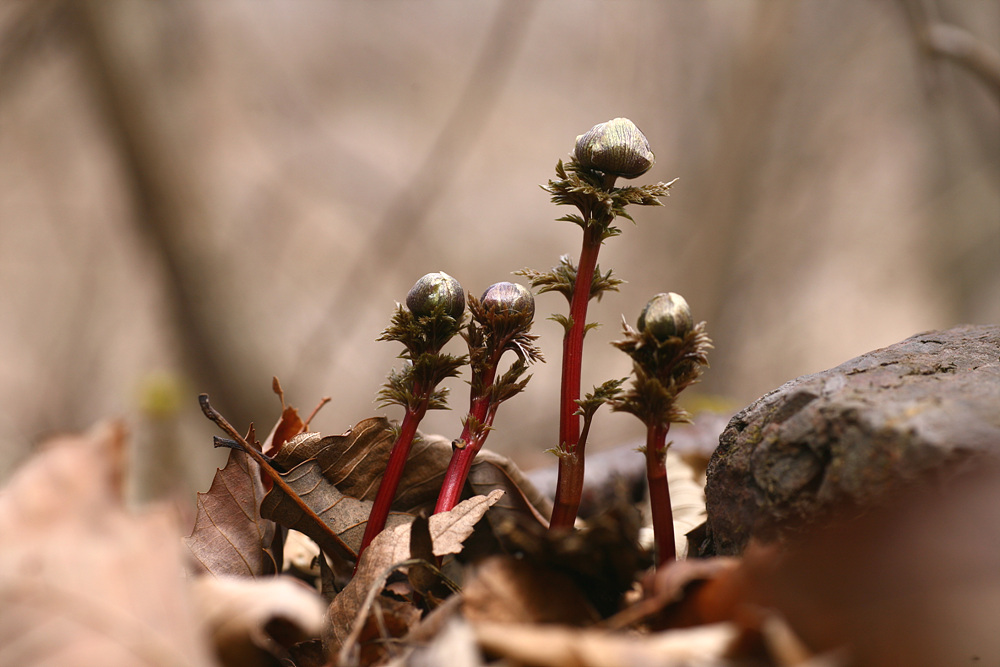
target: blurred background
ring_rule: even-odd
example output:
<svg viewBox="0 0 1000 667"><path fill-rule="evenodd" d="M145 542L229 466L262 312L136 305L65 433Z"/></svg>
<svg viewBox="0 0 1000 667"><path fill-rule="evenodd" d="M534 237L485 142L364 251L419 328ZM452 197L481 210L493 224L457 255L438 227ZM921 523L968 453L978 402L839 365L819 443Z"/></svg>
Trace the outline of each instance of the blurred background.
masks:
<svg viewBox="0 0 1000 667"><path fill-rule="evenodd" d="M632 208L636 223L605 244L600 261L628 283L591 307L591 318L605 324L587 337L584 387L629 374L629 360L609 344L655 292L683 293L716 342L710 371L687 399L690 407L733 412L784 382L929 329L1000 321L1000 5L984 0L542 1L200 2L7 0L0 10L0 479L49 434L123 416L134 433L137 496L206 488L214 469L210 426L197 409L201 391L242 430L252 419L263 437L281 412L270 378L280 377L288 401L306 414L324 394L333 399L312 424L317 431L336 433L377 412L374 397L400 350L375 339L416 278L430 271L446 270L475 295L521 268L548 269L565 252L577 257L582 236L540 188L590 126L617 116L630 117L647 135L658 161L640 183L679 178L663 208ZM546 357L524 395L503 406L488 445L529 467L552 462L541 451L556 445L561 326L540 317L535 329ZM641 437L642 425L628 415L601 413L590 446L609 447ZM468 400L462 379L451 383L453 412L430 414L425 429L455 437ZM538 313L566 312L561 295L539 296Z"/></svg>

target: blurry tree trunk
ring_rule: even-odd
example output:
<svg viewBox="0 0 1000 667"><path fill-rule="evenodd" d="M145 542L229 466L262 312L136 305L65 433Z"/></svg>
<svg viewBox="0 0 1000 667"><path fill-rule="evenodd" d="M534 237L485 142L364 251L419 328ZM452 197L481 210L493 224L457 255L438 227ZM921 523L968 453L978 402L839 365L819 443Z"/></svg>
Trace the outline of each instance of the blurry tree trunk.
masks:
<svg viewBox="0 0 1000 667"><path fill-rule="evenodd" d="M249 338L231 318L231 308L222 302L216 278L224 270L213 255L222 254L211 246L206 230L213 225L206 194L198 179L197 167L183 151L187 132L178 100L170 95L170 75L190 75L190 70L168 69L167 53L176 54L176 45L165 44L168 33L186 9L184 4L91 0L67 5L79 20L84 65L93 77L93 88L115 148L119 154L134 204L133 222L159 262L165 293L182 359L198 391L206 391L234 423L245 425L255 416L268 413L267 386L253 371L254 361L241 354L234 340L245 344ZM223 258L232 261L237 255L224 252Z"/></svg>

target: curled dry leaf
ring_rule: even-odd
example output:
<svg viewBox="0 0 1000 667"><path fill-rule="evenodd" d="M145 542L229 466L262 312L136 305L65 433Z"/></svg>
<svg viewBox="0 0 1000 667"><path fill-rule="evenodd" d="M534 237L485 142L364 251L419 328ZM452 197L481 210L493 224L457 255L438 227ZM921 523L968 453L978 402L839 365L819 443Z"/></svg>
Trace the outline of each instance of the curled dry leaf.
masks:
<svg viewBox="0 0 1000 667"><path fill-rule="evenodd" d="M431 641L422 643L415 648L404 664L408 667L439 667L443 665L450 667L484 667L484 662L477 644L475 635L470 625L458 616L452 616L435 635Z"/></svg>
<svg viewBox="0 0 1000 667"><path fill-rule="evenodd" d="M323 639L331 655L339 651L344 656L356 649L359 636L364 628L371 608L384 586L387 578L396 566L410 558L410 524L405 524L384 531L377 536L363 554L354 577L328 608ZM433 515L428 520L434 556L443 556L461 552L464 542L472 533L476 524L491 506L497 503L504 493L496 489L488 496L477 496L460 503L450 511Z"/></svg>
<svg viewBox="0 0 1000 667"><path fill-rule="evenodd" d="M387 419L380 417L362 420L345 434L323 437L316 433L305 433L292 437L275 457L275 464L288 470L282 477L299 497L329 528L320 527L281 488L273 487L262 503L261 514L283 526L297 530L314 539L326 553L344 562L355 558L377 488L385 469L394 439L394 432ZM497 489L505 492L495 517L490 520L495 529L510 516L546 527L551 503L540 494L509 459L484 450L477 458L470 473L468 488L478 495L487 495ZM442 478L452 456L451 442L438 436L422 436L412 447L387 525L391 527L409 522L418 512L431 510L436 501ZM331 538L330 529L338 539Z"/></svg>
<svg viewBox="0 0 1000 667"><path fill-rule="evenodd" d="M745 596L742 574L739 570L740 561L734 558L718 557L707 559L693 559L678 561L670 566L652 571L642 580L643 598L622 610L602 625L609 629L622 629L641 622L655 630L716 623L735 619L737 606Z"/></svg>
<svg viewBox="0 0 1000 667"><path fill-rule="evenodd" d="M503 658L518 664L528 664L538 667L632 667L639 665L683 665L693 667L721 667L729 662L723 659L727 650L740 633L734 624L719 624L642 636L627 636L590 630L578 630L552 626L513 624L480 623L473 626L480 647L489 654Z"/></svg>
<svg viewBox="0 0 1000 667"><path fill-rule="evenodd" d="M122 505L120 477L126 438L121 424L110 424L81 437L67 437L51 443L13 475L0 496L0 664L33 667L44 665L99 665L111 667L166 665L205 667L215 664L196 620L183 578L179 533L172 514L164 510L151 510L139 515L128 514Z"/></svg>
<svg viewBox="0 0 1000 667"><path fill-rule="evenodd" d="M258 465L241 451L231 449L226 466L218 470L208 493L199 493L197 499L197 512L194 529L184 542L192 557L192 566L197 571L219 576L226 575L255 577L275 573L275 559L266 549L271 545L275 530L274 522L261 517L261 504L264 497L264 490Z"/></svg>
<svg viewBox="0 0 1000 667"><path fill-rule="evenodd" d="M290 578L280 577L257 581L231 577L200 577L193 582L193 595L199 611L214 644L217 656L224 667L270 667L293 645L319 636L326 605L315 591Z"/></svg>

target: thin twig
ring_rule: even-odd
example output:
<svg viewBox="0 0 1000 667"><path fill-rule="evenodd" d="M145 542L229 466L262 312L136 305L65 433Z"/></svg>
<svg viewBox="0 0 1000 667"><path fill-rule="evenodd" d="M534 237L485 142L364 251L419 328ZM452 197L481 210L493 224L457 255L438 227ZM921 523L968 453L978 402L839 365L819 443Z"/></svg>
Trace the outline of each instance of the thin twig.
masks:
<svg viewBox="0 0 1000 667"><path fill-rule="evenodd" d="M244 437L217 411L211 405L207 394L199 394L199 403L205 416L229 435L239 446L242 451L252 458L283 492L341 549L352 558L357 558L356 552L347 545L301 498L288 484L285 480L262 453L248 443Z"/></svg>
<svg viewBox="0 0 1000 667"><path fill-rule="evenodd" d="M330 396L326 396L321 399L319 403L313 410L304 422L303 425L303 431L307 430L312 420L323 407L332 400Z"/></svg>

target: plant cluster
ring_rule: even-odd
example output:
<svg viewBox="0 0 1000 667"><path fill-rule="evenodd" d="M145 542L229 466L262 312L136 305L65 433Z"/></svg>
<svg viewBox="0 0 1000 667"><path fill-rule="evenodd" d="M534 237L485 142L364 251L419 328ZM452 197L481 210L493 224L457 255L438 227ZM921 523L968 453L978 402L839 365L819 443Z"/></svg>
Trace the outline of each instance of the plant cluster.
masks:
<svg viewBox="0 0 1000 667"><path fill-rule="evenodd" d="M289 407L265 444L258 443L253 430L242 436L202 395L203 412L228 435L215 443L240 451L255 464L264 495L259 504L260 520L273 523L272 535L264 541L263 569L281 569L283 539L289 528L310 536L326 556L319 561L334 602L347 599L347 587L381 581L378 567L398 567L400 559L388 556L402 539L407 542L411 603L430 610L457 585L449 578L445 556L459 552L484 513L491 527L478 541L504 553L517 553L541 570L567 576L591 596L586 606L611 615L647 556L621 547L637 537L621 510L581 527L577 519L584 487L585 448L595 415L602 405L637 416L647 427L646 466L659 567L676 559L665 460L669 426L690 418L676 402L680 392L698 379L707 362L708 339L704 323L695 324L685 299L673 293L656 294L616 346L632 358L632 377L610 379L581 397L584 337L597 324L586 320L589 302L619 288L623 281L598 266L598 254L605 241L621 234L617 219L631 219L628 206L658 206L673 183L617 186L618 179L634 179L649 171L655 158L645 137L629 119L615 118L579 136L571 159L556 164L556 177L544 187L555 204L573 206L577 211L557 219L578 225L584 238L578 260L563 255L550 271L518 270L538 293L558 292L568 300L569 312L551 316L564 327L558 412L559 440L551 450L558 456L558 483L552 504L538 497L510 463L483 449L501 404L523 392L530 379L529 366L543 360L532 331L536 299L529 288L514 282L495 282L477 298L446 272L421 276L395 311L378 340L401 344L401 367L390 372L378 395L381 406L400 406L403 419L393 424L382 418L363 420L342 436L320 436ZM458 437L447 440L419 434L419 426L427 411L447 408L448 393L441 381L460 375L468 366L469 400ZM198 554L204 540L216 539L217 528L206 508L188 544ZM454 339L461 339L466 349L460 356L445 350ZM340 637L339 645L356 645L359 639Z"/></svg>

